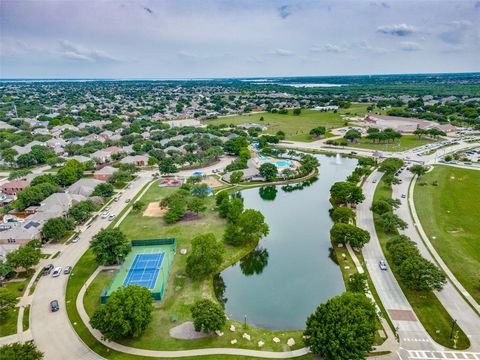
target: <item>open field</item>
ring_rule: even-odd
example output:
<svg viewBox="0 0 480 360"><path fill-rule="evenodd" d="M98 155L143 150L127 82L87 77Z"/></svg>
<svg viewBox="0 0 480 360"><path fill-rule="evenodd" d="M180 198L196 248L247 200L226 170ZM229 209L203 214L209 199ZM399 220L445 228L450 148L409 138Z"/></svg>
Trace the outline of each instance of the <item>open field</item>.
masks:
<svg viewBox="0 0 480 360"><path fill-rule="evenodd" d="M480 171L444 166L436 166L433 170L418 180L414 191L414 197L415 207L422 225L431 242L439 254L456 277L477 302L480 302L480 241L479 237L480 229L480 194L478 190L480 182Z"/></svg>
<svg viewBox="0 0 480 360"><path fill-rule="evenodd" d="M382 228L377 223L378 216L374 213L375 228L385 256L389 264L391 270L395 276L403 292L407 298L417 316L431 337L440 344L452 348L454 343L450 339L451 324L453 320L435 295L432 291L423 291L421 292L409 290L402 282L396 273L396 268L390 258L389 254L386 249L386 244L389 239L396 235L385 233ZM384 197L392 198L392 189L384 183L382 178L378 185L374 195L374 201ZM469 340L461 329L459 331L459 338L457 344L457 349L465 349L469 347Z"/></svg>
<svg viewBox="0 0 480 360"><path fill-rule="evenodd" d="M433 140L427 139L418 139L418 137L414 135L403 135L398 141L391 143L373 143L368 139L364 138L360 139L358 143L350 145L349 146L357 148L377 150L382 151L399 152L422 146L433 142Z"/></svg>
<svg viewBox="0 0 480 360"><path fill-rule="evenodd" d="M210 120L206 123L215 125L224 124L233 124L237 125L245 123L256 123L269 127L264 133L274 134L280 130L286 133L286 140L301 141L313 141L314 139L309 135L309 131L314 128L322 125L328 129L341 127L345 125L345 120L339 115L361 116L365 115L368 104L353 104L349 109L340 109L335 113L331 111L327 112L323 112L310 110L303 110L299 116L294 116L291 109L288 114L283 115L276 113L257 113L223 117L214 120ZM263 122L259 119L263 117Z"/></svg>

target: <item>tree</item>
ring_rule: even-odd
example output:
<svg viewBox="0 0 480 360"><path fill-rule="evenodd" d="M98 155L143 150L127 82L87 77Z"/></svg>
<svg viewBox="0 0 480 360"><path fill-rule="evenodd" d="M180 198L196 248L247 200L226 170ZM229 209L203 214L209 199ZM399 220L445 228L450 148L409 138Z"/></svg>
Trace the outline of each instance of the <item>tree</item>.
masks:
<svg viewBox="0 0 480 360"><path fill-rule="evenodd" d="M392 174L396 173L404 164L404 160L397 158L388 158L383 161L382 162L379 167L379 170L387 174L389 173Z"/></svg>
<svg viewBox="0 0 480 360"><path fill-rule="evenodd" d="M108 340L114 340L125 337L129 337L138 338L146 328L151 321L153 308L152 304L153 300L150 290L145 287L141 287L137 285L130 285L114 292L110 295L105 305L95 312L90 321L92 327L102 332L104 338Z"/></svg>
<svg viewBox="0 0 480 360"><path fill-rule="evenodd" d="M337 182L332 185L330 192L332 205L333 204L337 206L341 204L349 205L352 204L357 204L363 201L365 197L364 196L361 188L350 182Z"/></svg>
<svg viewBox="0 0 480 360"><path fill-rule="evenodd" d="M30 244L21 247L16 250L11 252L7 254L7 261L16 272L20 272L19 270L23 269L27 271L39 262L41 255L40 249Z"/></svg>
<svg viewBox="0 0 480 360"><path fill-rule="evenodd" d="M446 283L446 276L439 268L429 261L420 256L416 256L405 259L398 268L398 273L402 280L408 288L418 291L427 291L432 290L441 291Z"/></svg>
<svg viewBox="0 0 480 360"><path fill-rule="evenodd" d="M159 170L161 174L170 174L178 172L178 170L173 159L169 157L166 157L159 162Z"/></svg>
<svg viewBox="0 0 480 360"><path fill-rule="evenodd" d="M416 165L412 165L409 169L410 172L418 176L418 178L419 178L427 172L428 168L419 164L414 164Z"/></svg>
<svg viewBox="0 0 480 360"><path fill-rule="evenodd" d="M298 116L301 114L301 108L297 108L293 109L293 115Z"/></svg>
<svg viewBox="0 0 480 360"><path fill-rule="evenodd" d="M50 183L45 183L37 185L28 187L21 191L17 194L17 198L15 203L17 208L20 210L23 210L28 207L34 205L39 205L46 198L57 191L58 186Z"/></svg>
<svg viewBox="0 0 480 360"><path fill-rule="evenodd" d="M379 223L385 232L390 233L395 233L396 229L401 229L403 230L407 228L408 224L404 221L397 215L392 212L387 212L383 214L382 214L378 220Z"/></svg>
<svg viewBox="0 0 480 360"><path fill-rule="evenodd" d="M365 274L366 273L355 273L351 275L347 284L347 290L351 292L353 292L365 294L367 290L367 278Z"/></svg>
<svg viewBox="0 0 480 360"><path fill-rule="evenodd" d="M345 207L337 207L333 209L331 216L333 221L336 223L341 222L339 223L344 223L348 224L354 221L355 219L355 213L351 208Z"/></svg>
<svg viewBox="0 0 480 360"><path fill-rule="evenodd" d="M353 225L349 224L339 223L335 223L330 231L331 242L338 243L349 244L353 247L360 248L370 241L370 236L369 232Z"/></svg>
<svg viewBox="0 0 480 360"><path fill-rule="evenodd" d="M243 198L239 197L235 197L229 200L226 215L227 220L232 223L235 223L243 212L244 210L244 205Z"/></svg>
<svg viewBox="0 0 480 360"><path fill-rule="evenodd" d="M230 176L230 183L235 184L239 183L242 179L244 174L243 171L234 171Z"/></svg>
<svg viewBox="0 0 480 360"><path fill-rule="evenodd" d="M391 261L397 266L401 265L406 259L415 257L420 256L419 250L414 242L410 240L407 236L403 235L398 235L388 240L386 244L386 248L389 253Z"/></svg>
<svg viewBox="0 0 480 360"><path fill-rule="evenodd" d="M278 174L277 168L274 164L270 163L263 163L260 167L259 169L260 175L266 179L266 181L274 181Z"/></svg>
<svg viewBox="0 0 480 360"><path fill-rule="evenodd" d="M68 186L72 185L74 183L79 179L76 171L75 168L71 167L65 167L64 165L64 167L60 169L57 173L57 181L60 185L65 187Z"/></svg>
<svg viewBox="0 0 480 360"><path fill-rule="evenodd" d="M268 186L263 186L259 188L259 194L262 199L268 201L272 201L276 198L278 191L275 185L270 185Z"/></svg>
<svg viewBox="0 0 480 360"><path fill-rule="evenodd" d="M192 279L196 280L204 278L216 272L223 261L223 258L225 251L224 245L216 240L214 234L211 233L197 236L192 240L192 249L187 259L186 272Z"/></svg>
<svg viewBox="0 0 480 360"><path fill-rule="evenodd" d="M261 237L268 235L269 229L268 225L264 221L264 217L262 213L256 210L251 209L247 209L240 215L235 223L231 223L228 225L224 235L224 241L233 245L242 245L248 243L255 243L259 241Z"/></svg>
<svg viewBox="0 0 480 360"><path fill-rule="evenodd" d="M39 360L43 359L43 353L39 351L33 341L34 340L30 340L23 343L17 342L5 345L0 348L0 354L2 354L2 360Z"/></svg>
<svg viewBox="0 0 480 360"><path fill-rule="evenodd" d="M43 226L42 229L42 234L45 239L50 240L55 240L57 241L61 239L66 236L69 230L72 230L72 220L61 217L58 217L49 219Z"/></svg>
<svg viewBox="0 0 480 360"><path fill-rule="evenodd" d="M17 302L16 295L9 291L8 289L4 288L0 288L0 320L6 319L5 318L10 310L14 309L15 306Z"/></svg>
<svg viewBox="0 0 480 360"><path fill-rule="evenodd" d="M25 154L19 155L16 161L19 166L25 168L34 166L36 163L35 157L30 153Z"/></svg>
<svg viewBox="0 0 480 360"><path fill-rule="evenodd" d="M400 184L400 180L392 173L386 173L383 178L383 180L388 186Z"/></svg>
<svg viewBox="0 0 480 360"><path fill-rule="evenodd" d="M311 172L320 166L320 164L317 158L311 155L306 154L308 155L303 155L300 160L301 165L300 168L300 172L304 174L310 173Z"/></svg>
<svg viewBox="0 0 480 360"><path fill-rule="evenodd" d="M123 233L118 229L106 228L108 229L102 229L98 234L94 236L90 244L90 248L91 248L99 265L111 265L119 262L131 251L131 244Z"/></svg>
<svg viewBox="0 0 480 360"><path fill-rule="evenodd" d="M361 138L361 133L357 130L353 129L350 129L345 133L344 138L348 140L352 143Z"/></svg>
<svg viewBox="0 0 480 360"><path fill-rule="evenodd" d="M37 176L31 181L30 186L35 186L44 183L49 183L55 185L55 186L58 185L56 176L55 176L51 174L45 174Z"/></svg>
<svg viewBox="0 0 480 360"><path fill-rule="evenodd" d="M310 130L309 134L315 137L320 137L325 135L326 133L326 128L322 126L318 127L316 127Z"/></svg>
<svg viewBox="0 0 480 360"><path fill-rule="evenodd" d="M191 312L193 320L195 331L200 332L208 333L217 330L221 330L225 326L226 322L226 317L223 310L221 306L207 299L203 299L196 302L191 309Z"/></svg>
<svg viewBox="0 0 480 360"><path fill-rule="evenodd" d="M315 354L321 355L324 359L330 360L345 359L364 359L369 351L371 351L375 337L377 317L373 303L364 295L357 293L347 292L339 296L335 297L320 305L313 314L308 317L304 334L305 338L305 343L310 349Z"/></svg>
<svg viewBox="0 0 480 360"><path fill-rule="evenodd" d="M92 194L92 196L100 196L105 198L110 197L114 194L114 188L112 184L108 183L99 183L95 188Z"/></svg>
<svg viewBox="0 0 480 360"><path fill-rule="evenodd" d="M12 266L6 261L4 261L0 260L0 287L3 286L3 283L5 279L12 271Z"/></svg>
<svg viewBox="0 0 480 360"><path fill-rule="evenodd" d="M187 210L196 213L197 215L206 211L207 207L203 198L196 197L192 197L192 198L188 200L186 207Z"/></svg>
<svg viewBox="0 0 480 360"><path fill-rule="evenodd" d="M165 222L172 224L179 221L181 219L182 219L185 213L186 208L186 204L183 202L179 200L172 202L168 207L168 211L165 213L164 218Z"/></svg>
<svg viewBox="0 0 480 360"><path fill-rule="evenodd" d="M135 212L139 212L145 207L145 203L141 201L135 201L132 206L132 210Z"/></svg>
<svg viewBox="0 0 480 360"><path fill-rule="evenodd" d="M97 208L97 206L90 200L84 200L72 206L69 210L68 215L74 219L77 223L82 223L88 219Z"/></svg>

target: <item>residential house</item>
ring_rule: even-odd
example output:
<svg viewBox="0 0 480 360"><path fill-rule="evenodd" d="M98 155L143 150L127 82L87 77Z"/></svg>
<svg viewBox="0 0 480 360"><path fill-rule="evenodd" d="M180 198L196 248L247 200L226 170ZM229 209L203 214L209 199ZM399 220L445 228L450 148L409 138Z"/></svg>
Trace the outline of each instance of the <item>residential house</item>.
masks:
<svg viewBox="0 0 480 360"><path fill-rule="evenodd" d="M95 152L91 154L90 153L90 158L96 162L100 163L102 164L110 161L111 159L111 153L103 150L99 150Z"/></svg>
<svg viewBox="0 0 480 360"><path fill-rule="evenodd" d="M97 170L94 174L94 178L101 181L108 181L108 179L119 169L110 166L106 166L101 169Z"/></svg>
<svg viewBox="0 0 480 360"><path fill-rule="evenodd" d="M144 166L148 164L149 155L136 155L134 156L128 156L120 160L120 163L129 164L134 164L138 166Z"/></svg>
<svg viewBox="0 0 480 360"><path fill-rule="evenodd" d="M29 186L29 182L25 180L15 180L8 182L0 186L0 190L4 193L8 195L15 195L17 194L24 189Z"/></svg>
<svg viewBox="0 0 480 360"><path fill-rule="evenodd" d="M73 184L69 186L66 190L66 193L69 194L81 195L85 197L89 197L93 192L96 186L104 182L102 181L101 181L95 178L96 179L86 178L82 178Z"/></svg>

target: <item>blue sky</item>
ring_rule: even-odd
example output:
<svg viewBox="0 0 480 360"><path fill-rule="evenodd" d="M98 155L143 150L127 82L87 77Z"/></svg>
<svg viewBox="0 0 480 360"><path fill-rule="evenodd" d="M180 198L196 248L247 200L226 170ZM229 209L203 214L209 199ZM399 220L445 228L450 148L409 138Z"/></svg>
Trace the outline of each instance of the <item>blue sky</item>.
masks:
<svg viewBox="0 0 480 360"><path fill-rule="evenodd" d="M208 0L135 1L71 0L28 1L22 0L0 0L0 77L55 78L189 78L269 76L322 75L480 71L480 0L421 1L403 0L399 1L379 0L328 1Z"/></svg>

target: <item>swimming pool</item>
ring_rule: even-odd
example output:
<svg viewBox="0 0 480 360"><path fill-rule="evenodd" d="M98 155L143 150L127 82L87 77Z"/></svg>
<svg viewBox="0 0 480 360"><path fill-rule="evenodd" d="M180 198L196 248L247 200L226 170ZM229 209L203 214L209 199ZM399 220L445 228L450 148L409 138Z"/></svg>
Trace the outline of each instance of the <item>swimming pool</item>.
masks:
<svg viewBox="0 0 480 360"><path fill-rule="evenodd" d="M280 160L282 161L278 161L274 163L277 167L291 167L292 165L292 161L290 160Z"/></svg>

